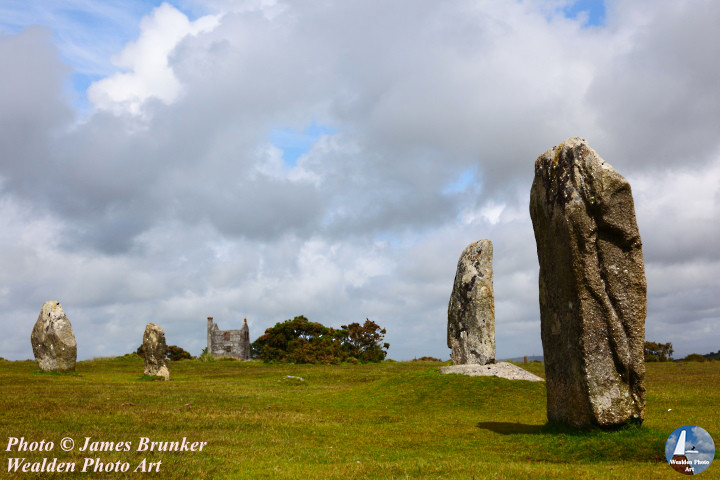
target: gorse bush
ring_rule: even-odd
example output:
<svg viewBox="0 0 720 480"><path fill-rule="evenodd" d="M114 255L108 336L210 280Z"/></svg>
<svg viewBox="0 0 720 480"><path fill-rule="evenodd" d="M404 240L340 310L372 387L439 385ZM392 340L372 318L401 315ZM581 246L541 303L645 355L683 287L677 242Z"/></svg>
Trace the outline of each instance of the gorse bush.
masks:
<svg viewBox="0 0 720 480"><path fill-rule="evenodd" d="M367 319L363 325L353 323L338 329L327 327L317 322L310 322L305 316L298 316L293 319L278 323L273 327L266 330L264 334L252 343L253 356L268 361L299 363L313 363L336 364L342 362L379 362L385 358L389 344L382 342L386 331L373 322Z"/></svg>
<svg viewBox="0 0 720 480"><path fill-rule="evenodd" d="M299 363L338 363L344 359L340 332L316 322L310 322L305 316L298 316L293 319L278 323L273 327L266 330L264 334L252 343L252 350L254 355L266 361L273 361Z"/></svg>
<svg viewBox="0 0 720 480"><path fill-rule="evenodd" d="M190 353L178 346L172 345L167 347L167 355L168 359L172 361L176 361L188 359L193 359L194 357Z"/></svg>
<svg viewBox="0 0 720 480"><path fill-rule="evenodd" d="M382 342L387 331L375 323L366 318L365 324L361 325L357 323L342 326L343 332L347 332L347 338L344 344L348 348L350 357L355 358L363 362L381 362L385 357L390 344Z"/></svg>

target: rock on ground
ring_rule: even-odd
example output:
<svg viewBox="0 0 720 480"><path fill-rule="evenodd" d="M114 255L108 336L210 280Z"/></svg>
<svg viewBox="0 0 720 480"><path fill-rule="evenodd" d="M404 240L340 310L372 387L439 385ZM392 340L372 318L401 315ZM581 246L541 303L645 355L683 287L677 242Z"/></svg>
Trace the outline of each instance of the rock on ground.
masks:
<svg viewBox="0 0 720 480"><path fill-rule="evenodd" d="M513 364L506 362L497 362L497 363L485 365L457 365L441 367L441 373L446 374L462 374L472 376L495 376L512 380L545 381L540 377L535 375Z"/></svg>
<svg viewBox="0 0 720 480"><path fill-rule="evenodd" d="M160 376L169 381L169 371L167 367L167 347L163 329L159 326L149 322L146 327L143 338L143 346L145 363L144 370L144 374L150 376Z"/></svg>
<svg viewBox="0 0 720 480"><path fill-rule="evenodd" d="M57 371L61 372L74 371L77 357L77 346L72 327L59 302L55 301L46 301L42 307L31 334L31 342L34 355L42 371Z"/></svg>
<svg viewBox="0 0 720 480"><path fill-rule="evenodd" d="M643 348L646 311L646 286L640 236L637 227L630 185L581 138L574 137L544 153L535 161L535 174L530 197L530 210L536 241L539 264L539 295L547 390L547 412L549 421L580 427L591 425L610 427L644 419L645 396Z"/></svg>
<svg viewBox="0 0 720 480"><path fill-rule="evenodd" d="M448 307L448 321L447 344L451 351L451 357L455 365L470 364L486 364L495 362L495 327L492 260L493 248L490 240L483 239L466 247L459 259L453 288Z"/></svg>

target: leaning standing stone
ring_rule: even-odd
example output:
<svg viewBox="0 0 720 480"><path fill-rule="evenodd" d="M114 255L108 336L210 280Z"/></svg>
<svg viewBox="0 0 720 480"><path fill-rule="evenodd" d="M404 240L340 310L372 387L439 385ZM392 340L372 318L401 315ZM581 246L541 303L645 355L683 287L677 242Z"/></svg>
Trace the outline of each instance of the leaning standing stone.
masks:
<svg viewBox="0 0 720 480"><path fill-rule="evenodd" d="M72 327L59 302L55 301L46 301L43 306L31 334L31 342L34 355L42 371L57 371L61 372L74 371L77 354L77 346Z"/></svg>
<svg viewBox="0 0 720 480"><path fill-rule="evenodd" d="M534 181L531 189L530 210L536 241L539 264L539 293L542 337L547 385L547 414L550 421L580 427L591 425L610 427L643 420L645 397L643 348L646 311L646 287L640 237L635 218L633 199L629 183L608 164L582 139L574 137L546 152L536 160Z"/></svg>
<svg viewBox="0 0 720 480"><path fill-rule="evenodd" d="M448 328L447 343L451 351L451 357L454 365L473 364L482 365L495 362L495 330L492 258L492 243L486 238L468 246L462 253L458 262L456 275L448 309Z"/></svg>
<svg viewBox="0 0 720 480"><path fill-rule="evenodd" d="M169 381L169 371L167 367L167 347L163 329L159 326L149 322L146 327L143 338L143 347L145 363L144 374L150 376L160 376Z"/></svg>

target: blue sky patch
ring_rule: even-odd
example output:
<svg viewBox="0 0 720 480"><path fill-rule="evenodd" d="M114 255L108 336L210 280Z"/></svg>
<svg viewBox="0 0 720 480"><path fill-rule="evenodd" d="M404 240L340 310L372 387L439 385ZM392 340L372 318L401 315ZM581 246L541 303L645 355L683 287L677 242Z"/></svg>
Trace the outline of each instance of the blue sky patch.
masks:
<svg viewBox="0 0 720 480"><path fill-rule="evenodd" d="M141 19L163 4L165 0L141 0L129 2L125 0L106 0L102 3L89 0L75 0L70 2L62 0L3 0L0 4L0 34L15 34L32 25L43 25L52 29L54 43L60 51L62 59L74 69L65 87L72 105L82 113L92 109L85 94L90 84L112 74L118 70L111 62L111 57L121 51L128 43L138 38ZM192 22L207 12L204 8L185 1L171 2L173 7L184 13Z"/></svg>
<svg viewBox="0 0 720 480"><path fill-rule="evenodd" d="M475 168L471 168L465 170L459 175L457 179L446 186L443 190L443 194L449 195L447 194L459 193L464 191L468 189L476 180L476 176L477 172Z"/></svg>
<svg viewBox="0 0 720 480"><path fill-rule="evenodd" d="M269 139L273 146L283 151L283 159L286 165L292 167L296 166L299 158L308 152L321 136L335 133L337 129L317 123L314 120L310 125L303 130L296 130L286 127L273 129L269 135Z"/></svg>
<svg viewBox="0 0 720 480"><path fill-rule="evenodd" d="M86 93L91 83L99 80L104 77L100 75L82 74L84 73L74 72L70 77L68 86L71 104L81 113L87 113L91 111L92 107L87 97Z"/></svg>
<svg viewBox="0 0 720 480"><path fill-rule="evenodd" d="M587 22L582 26L586 27L597 26L604 26L606 18L606 10L604 0L578 0L563 8L563 13L567 18L576 19L578 15L584 12L588 15Z"/></svg>

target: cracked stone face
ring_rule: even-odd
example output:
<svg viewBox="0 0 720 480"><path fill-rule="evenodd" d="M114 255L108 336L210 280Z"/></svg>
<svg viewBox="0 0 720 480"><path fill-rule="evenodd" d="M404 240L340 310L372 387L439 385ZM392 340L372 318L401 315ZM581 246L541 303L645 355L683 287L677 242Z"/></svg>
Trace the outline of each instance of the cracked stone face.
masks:
<svg viewBox="0 0 720 480"><path fill-rule="evenodd" d="M447 343L451 351L451 357L455 365L472 364L486 364L495 362L495 329L493 283L492 256L493 250L491 240L483 239L468 246L462 253L458 262L456 275L448 309L448 330Z"/></svg>
<svg viewBox="0 0 720 480"><path fill-rule="evenodd" d="M163 329L159 326L152 323L147 323L143 338L143 346L145 363L144 366L144 374L150 376L160 376L169 381L169 372L167 366L167 347Z"/></svg>
<svg viewBox="0 0 720 480"><path fill-rule="evenodd" d="M58 301L46 301L43 306L31 334L31 342L34 355L41 371L53 371L66 372L75 370L77 351L76 340L70 322Z"/></svg>
<svg viewBox="0 0 720 480"><path fill-rule="evenodd" d="M611 427L643 419L645 398L643 347L646 310L646 285L640 236L637 227L630 185L582 139L574 137L544 153L535 161L535 174L530 197L530 211L536 240L539 265L539 294L542 338L546 372L548 420L580 427L591 425Z"/></svg>

